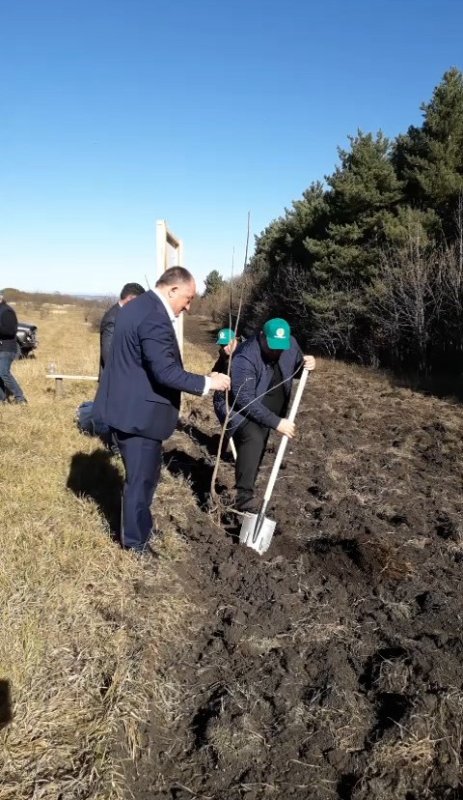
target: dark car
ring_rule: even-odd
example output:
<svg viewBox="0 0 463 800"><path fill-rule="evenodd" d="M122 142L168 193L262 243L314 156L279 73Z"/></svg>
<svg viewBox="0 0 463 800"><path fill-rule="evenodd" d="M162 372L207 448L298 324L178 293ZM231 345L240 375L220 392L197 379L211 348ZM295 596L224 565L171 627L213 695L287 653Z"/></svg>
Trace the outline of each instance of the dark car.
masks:
<svg viewBox="0 0 463 800"><path fill-rule="evenodd" d="M20 352L20 357L27 357L32 351L36 349L38 345L37 326L33 324L22 322L18 322L17 336L16 337Z"/></svg>

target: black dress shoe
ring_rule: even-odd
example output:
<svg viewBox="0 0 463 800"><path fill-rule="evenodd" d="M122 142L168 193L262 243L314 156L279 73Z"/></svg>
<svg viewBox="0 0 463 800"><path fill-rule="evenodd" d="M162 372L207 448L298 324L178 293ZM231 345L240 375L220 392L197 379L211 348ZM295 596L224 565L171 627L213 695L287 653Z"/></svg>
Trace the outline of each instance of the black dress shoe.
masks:
<svg viewBox="0 0 463 800"><path fill-rule="evenodd" d="M122 549L126 551L126 552L130 552L135 554L141 557L156 558L159 556L154 549L150 544L147 544L141 549L133 547L127 547L122 545Z"/></svg>
<svg viewBox="0 0 463 800"><path fill-rule="evenodd" d="M261 508L262 504L257 498L252 498L242 502L237 502L235 505L236 510L245 513L258 514Z"/></svg>
<svg viewBox="0 0 463 800"><path fill-rule="evenodd" d="M147 544L142 550L135 551L140 558L141 561L146 564L151 563L158 561L159 557L159 553L157 553L151 545Z"/></svg>
<svg viewBox="0 0 463 800"><path fill-rule="evenodd" d="M147 544L141 553L142 557L144 558L157 560L159 557L159 553L149 544Z"/></svg>

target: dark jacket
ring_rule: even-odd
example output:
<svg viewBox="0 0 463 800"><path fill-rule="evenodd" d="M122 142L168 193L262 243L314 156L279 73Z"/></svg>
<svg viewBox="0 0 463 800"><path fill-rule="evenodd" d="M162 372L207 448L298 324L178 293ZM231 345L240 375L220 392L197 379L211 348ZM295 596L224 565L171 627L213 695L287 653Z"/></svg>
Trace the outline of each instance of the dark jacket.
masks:
<svg viewBox="0 0 463 800"><path fill-rule="evenodd" d="M16 338L18 325L17 317L15 312L12 307L8 305L4 300L0 304L0 352L16 353L18 349Z"/></svg>
<svg viewBox="0 0 463 800"><path fill-rule="evenodd" d="M225 391L215 391L213 395L213 404L215 413L220 423L223 424L225 420L227 412L226 395ZM225 374L228 374L230 356L226 354L224 350L221 350L218 358L211 371L212 372L217 372Z"/></svg>
<svg viewBox="0 0 463 800"><path fill-rule="evenodd" d="M272 363L264 361L258 334L249 338L237 347L232 360L230 404L233 408L228 426L231 436L247 418L265 427L275 429L278 425L281 418L262 403L262 396L270 387L274 372ZM290 397L293 377L300 377L303 366L303 355L295 339L291 336L291 345L290 349L281 353L279 364L284 382L284 391L288 403Z"/></svg>
<svg viewBox="0 0 463 800"><path fill-rule="evenodd" d="M177 422L182 391L201 396L205 386L205 377L184 371L174 329L165 308L159 298L151 291L147 291L123 307L117 315L112 346L102 374L94 405L94 415L111 427L127 433L158 440L164 440L172 434Z"/></svg>
<svg viewBox="0 0 463 800"><path fill-rule="evenodd" d="M99 373L100 377L105 364L108 360L111 345L113 337L116 319L121 307L118 302L107 310L102 318L100 325L100 354Z"/></svg>

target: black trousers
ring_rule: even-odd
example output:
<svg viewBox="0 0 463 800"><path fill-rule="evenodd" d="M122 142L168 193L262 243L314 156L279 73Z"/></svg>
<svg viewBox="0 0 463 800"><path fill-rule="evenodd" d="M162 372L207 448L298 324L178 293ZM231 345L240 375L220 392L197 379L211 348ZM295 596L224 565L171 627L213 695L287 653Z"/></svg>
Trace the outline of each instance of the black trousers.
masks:
<svg viewBox="0 0 463 800"><path fill-rule="evenodd" d="M241 425L233 435L233 439L237 452L237 458L235 466L236 504L238 508L253 499L254 487L258 472L265 450L270 430L268 427L263 427L249 420Z"/></svg>

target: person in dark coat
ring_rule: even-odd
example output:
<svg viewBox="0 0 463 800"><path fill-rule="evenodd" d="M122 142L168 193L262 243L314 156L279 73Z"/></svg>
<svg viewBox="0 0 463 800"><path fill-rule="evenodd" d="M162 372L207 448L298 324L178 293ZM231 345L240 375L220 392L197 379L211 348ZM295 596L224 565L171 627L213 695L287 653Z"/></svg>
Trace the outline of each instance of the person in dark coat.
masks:
<svg viewBox="0 0 463 800"><path fill-rule="evenodd" d="M174 327L175 320L184 310L188 310L196 292L195 282L191 274L183 267L174 267L165 271L153 291L149 290L125 306L117 315L112 346L101 378L94 405L94 415L112 428L124 464L126 474L123 492L123 505L121 538L123 547L141 553L150 551L148 543L153 526L150 508L160 473L163 441L171 436L177 424L182 390L200 396L216 390L226 390L231 384L228 376L216 373L207 376L191 373L184 370Z"/></svg>
<svg viewBox="0 0 463 800"><path fill-rule="evenodd" d="M100 351L99 374L101 379L101 373L108 359L110 349L114 332L115 322L118 314L121 308L136 297L145 292L145 290L139 283L126 283L121 291L119 301L109 308L105 313L100 324Z"/></svg>
<svg viewBox="0 0 463 800"><path fill-rule="evenodd" d="M239 343L234 331L229 328L221 328L218 333L216 342L219 346L219 352L218 357L211 371L226 374L229 372L229 361ZM215 415L222 426L225 420L227 411L226 406L226 393L222 391L215 391L213 397L213 403Z"/></svg>
<svg viewBox="0 0 463 800"><path fill-rule="evenodd" d="M0 403L7 403L9 395L13 397L16 404L26 404L27 401L19 384L11 371L12 365L18 354L18 346L16 338L18 325L17 317L15 312L11 306L6 303L2 291L0 291Z"/></svg>
<svg viewBox="0 0 463 800"><path fill-rule="evenodd" d="M231 409L227 433L233 438L237 452L235 468L236 500L236 510L256 513L261 505L254 496L254 486L271 429L290 438L295 436L295 424L285 418L289 402L293 379L300 376L303 368L315 369L315 359L311 355L304 356L297 342L291 335L290 327L286 320L279 318L267 320L261 331L238 346L232 360L230 401Z"/></svg>

